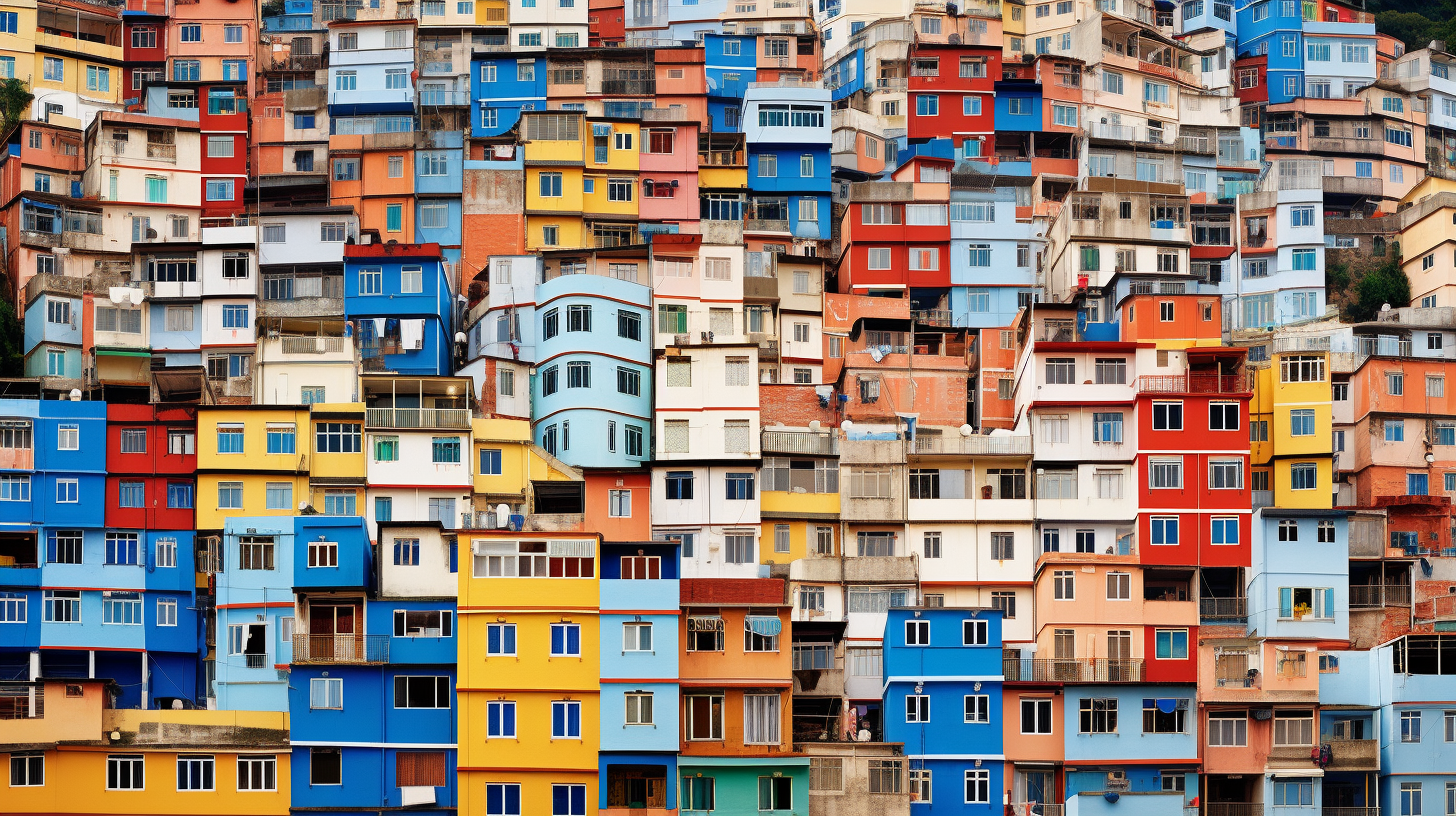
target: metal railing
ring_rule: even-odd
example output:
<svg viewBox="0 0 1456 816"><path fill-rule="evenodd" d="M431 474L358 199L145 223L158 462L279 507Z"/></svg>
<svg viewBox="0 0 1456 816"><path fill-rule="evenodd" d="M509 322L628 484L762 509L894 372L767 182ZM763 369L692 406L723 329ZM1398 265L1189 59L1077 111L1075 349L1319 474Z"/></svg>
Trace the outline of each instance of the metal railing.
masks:
<svg viewBox="0 0 1456 816"><path fill-rule="evenodd" d="M343 352L349 339L341 336L284 336L280 338L281 352L285 354L322 354Z"/></svg>
<svg viewBox="0 0 1456 816"><path fill-rule="evenodd" d="M920 454L1006 455L1029 455L1031 451L1031 438L1027 436L995 436L976 434L968 436L937 434L916 434L913 453Z"/></svg>
<svg viewBox="0 0 1456 816"><path fill-rule="evenodd" d="M1392 584L1358 585L1352 584L1349 588L1350 608L1379 608L1389 606L1410 606L1412 601L1410 585Z"/></svg>
<svg viewBox="0 0 1456 816"><path fill-rule="evenodd" d="M837 432L788 431L762 430L761 435L761 450L764 455L778 453L832 455L837 455L839 451Z"/></svg>
<svg viewBox="0 0 1456 816"><path fill-rule="evenodd" d="M389 636L381 635L341 634L327 635L294 634L292 663L383 663L389 660Z"/></svg>
<svg viewBox="0 0 1456 816"><path fill-rule="evenodd" d="M1003 661L1003 676L1008 681L1096 683L1136 683L1145 682L1145 668L1143 659L1068 658L1064 659L1008 659Z"/></svg>
<svg viewBox="0 0 1456 816"><path fill-rule="evenodd" d="M1258 803L1216 803L1210 802L1205 805L1204 816L1262 816L1263 810L1263 805Z"/></svg>
<svg viewBox="0 0 1456 816"><path fill-rule="evenodd" d="M467 409L386 408L368 408L366 412L366 426L408 429L469 429L471 425L471 411Z"/></svg>
<svg viewBox="0 0 1456 816"><path fill-rule="evenodd" d="M928 325L942 327L948 327L952 325L953 313L949 310L912 310L911 315L916 322Z"/></svg>
<svg viewBox="0 0 1456 816"><path fill-rule="evenodd" d="M1186 393L1193 394L1216 393L1242 393L1250 389L1248 376L1244 373L1232 374L1200 374L1195 373L1179 375L1145 375L1137 377L1137 391L1144 393Z"/></svg>
<svg viewBox="0 0 1456 816"><path fill-rule="evenodd" d="M1200 599L1200 618L1205 619L1225 619L1230 620L1247 618L1247 598L1230 598L1206 597Z"/></svg>
<svg viewBox="0 0 1456 816"><path fill-rule="evenodd" d="M246 668L266 668L268 663L266 654L254 653L249 653L244 655Z"/></svg>

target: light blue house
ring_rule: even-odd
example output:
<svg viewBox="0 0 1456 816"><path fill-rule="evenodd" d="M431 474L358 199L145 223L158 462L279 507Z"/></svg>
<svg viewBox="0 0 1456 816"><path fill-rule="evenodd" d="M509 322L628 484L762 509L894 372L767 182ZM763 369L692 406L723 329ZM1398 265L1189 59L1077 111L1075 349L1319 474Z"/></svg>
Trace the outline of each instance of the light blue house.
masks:
<svg viewBox="0 0 1456 816"><path fill-rule="evenodd" d="M824 89L806 88L749 88L743 99L750 199L745 229L754 232L785 232L798 239L815 240L830 238L831 140L829 113L830 93Z"/></svg>
<svg viewBox="0 0 1456 816"><path fill-rule="evenodd" d="M884 741L902 743L910 766L911 814L941 813L1002 814L1004 798L1002 726L1002 611L970 608L894 608L888 610L883 638Z"/></svg>
<svg viewBox="0 0 1456 816"><path fill-rule="evenodd" d="M599 808L642 808L660 794L668 811L677 808L676 778L680 728L678 672L679 546L668 541L648 544L602 544L600 644L601 693L600 700Z"/></svg>
<svg viewBox="0 0 1456 816"><path fill-rule="evenodd" d="M1337 511L1263 508L1255 513L1252 528L1251 570L1248 583L1249 631L1270 639L1346 640L1349 636L1348 526L1345 512Z"/></svg>
<svg viewBox="0 0 1456 816"><path fill-rule="evenodd" d="M1068 685L1062 710L1066 772L1065 777L1066 813L1071 814L1178 816L1199 793L1198 709L1195 686L1166 684Z"/></svg>
<svg viewBox="0 0 1456 816"><path fill-rule="evenodd" d="M650 287L637 283L598 275L573 274L555 276L536 286L535 327L537 363L532 383L533 435L542 448L569 464L582 467L627 467L640 463L649 452L646 448L628 453L626 424L651 427L652 395Z"/></svg>
<svg viewBox="0 0 1456 816"><path fill-rule="evenodd" d="M1020 309L1031 301L1034 284L1035 257L1041 245L1030 222L1016 220L1016 188L999 186L991 191L952 189L950 206L951 246L951 289L949 295L950 320L953 326L982 329L1009 326Z"/></svg>

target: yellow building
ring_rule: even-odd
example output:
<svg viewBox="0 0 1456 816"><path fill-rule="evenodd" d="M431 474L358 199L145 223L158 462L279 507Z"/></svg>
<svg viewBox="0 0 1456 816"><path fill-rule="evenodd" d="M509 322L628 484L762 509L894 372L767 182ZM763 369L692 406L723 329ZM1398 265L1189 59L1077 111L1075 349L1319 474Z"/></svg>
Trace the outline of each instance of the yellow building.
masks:
<svg viewBox="0 0 1456 816"><path fill-rule="evenodd" d="M365 407L360 403L301 406L204 406L198 411L197 529L220 530L226 518L236 516L296 515L303 503L320 512L337 515L358 515L367 476L362 436Z"/></svg>
<svg viewBox="0 0 1456 816"><path fill-rule="evenodd" d="M30 63L22 66L23 52L17 51L14 77L27 80L35 98L32 107L37 117L56 114L81 120L83 126L88 124L98 110L118 110L123 97L124 71L121 22L116 9L92 4L56 4L43 0L31 9L16 9L20 13L19 24L23 25L27 16L32 15L29 29L21 27L15 39L24 39L27 29L32 40Z"/></svg>
<svg viewBox="0 0 1456 816"><path fill-rule="evenodd" d="M1250 402L1251 482L1256 506L1270 505L1284 509L1330 509L1333 505L1331 489L1333 465L1332 432L1333 417L1328 337L1286 335L1274 337L1270 364L1254 369L1253 395ZM1305 466L1315 462L1316 472L1311 486L1307 469L1295 473L1294 464Z"/></svg>
<svg viewBox="0 0 1456 816"><path fill-rule="evenodd" d="M545 813L552 805L553 784L585 785L590 799L597 795L597 752L600 741L599 644L598 628L600 539L593 535L493 532L461 533L462 564L459 573L457 690L459 734L459 808L462 813L485 814L487 799L518 797L521 813Z"/></svg>
<svg viewBox="0 0 1456 816"><path fill-rule="evenodd" d="M16 27L14 32L0 32L0 77L20 79L30 85L33 79L32 70L35 63L35 46L37 7L35 0L5 0L0 6L0 13L12 13L16 15Z"/></svg>
<svg viewBox="0 0 1456 816"><path fill-rule="evenodd" d="M764 434L764 459L760 500L761 523L760 563L788 563L812 554L831 555L839 551L835 548L840 509L838 441L833 435L780 430L771 430ZM774 455L775 448L788 452L817 454L798 456Z"/></svg>
<svg viewBox="0 0 1456 816"><path fill-rule="evenodd" d="M1412 189L1401 202L1399 248L1400 263L1410 282L1411 300L1409 306L1456 306L1456 250L1456 233L1452 230L1456 221L1456 181L1428 175Z"/></svg>
<svg viewBox="0 0 1456 816"><path fill-rule="evenodd" d="M288 714L281 712L111 709L106 706L108 681L68 679L9 685L24 692L39 715L6 721L4 742L26 747L5 757L11 784L6 788L3 811L8 814L91 814L146 813L167 816L203 813L234 816L286 816L290 802L290 756Z"/></svg>
<svg viewBox="0 0 1456 816"><path fill-rule="evenodd" d="M636 242L636 222L638 217L640 133L639 124L618 121L594 122L579 113L554 111L522 114L523 154L526 182L527 248L612 246Z"/></svg>

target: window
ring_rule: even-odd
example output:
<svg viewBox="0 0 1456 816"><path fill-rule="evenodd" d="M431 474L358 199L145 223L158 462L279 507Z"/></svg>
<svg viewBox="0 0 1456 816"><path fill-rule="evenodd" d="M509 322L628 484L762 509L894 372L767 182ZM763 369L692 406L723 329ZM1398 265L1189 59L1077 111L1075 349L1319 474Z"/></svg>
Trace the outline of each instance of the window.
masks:
<svg viewBox="0 0 1456 816"><path fill-rule="evenodd" d="M1055 570L1053 574L1054 600L1075 600L1075 574L1069 570Z"/></svg>
<svg viewBox="0 0 1456 816"><path fill-rule="evenodd" d="M1216 460L1210 462L1210 489L1243 489L1243 464L1241 460Z"/></svg>
<svg viewBox="0 0 1456 816"><path fill-rule="evenodd" d="M989 644L989 622L985 620L973 620L962 621L963 645L972 646L983 646Z"/></svg>
<svg viewBox="0 0 1456 816"><path fill-rule="evenodd" d="M725 500L752 500L754 492L754 475L750 473L728 473L725 477Z"/></svg>
<svg viewBox="0 0 1456 816"><path fill-rule="evenodd" d="M1313 784L1312 779L1304 777L1284 777L1274 779L1273 803L1276 807L1281 806L1307 806L1312 805L1313 791Z"/></svg>
<svg viewBox="0 0 1456 816"><path fill-rule="evenodd" d="M449 709L451 705L451 679L446 676L401 676L394 677L394 709Z"/></svg>
<svg viewBox="0 0 1456 816"><path fill-rule="evenodd" d="M1421 742L1422 711L1401 711L1400 716L1401 743L1417 743Z"/></svg>
<svg viewBox="0 0 1456 816"><path fill-rule="evenodd" d="M1150 519L1150 528L1153 545L1175 545L1179 544L1178 533L1178 525L1179 521L1177 517L1171 517L1155 516Z"/></svg>
<svg viewBox="0 0 1456 816"><path fill-rule="evenodd" d="M312 785L342 785L342 754L340 749L311 748L309 764L310 764L309 782Z"/></svg>
<svg viewBox="0 0 1456 816"><path fill-rule="evenodd" d="M1183 431L1182 411L1183 407L1181 402L1154 402L1152 406L1153 412L1153 430Z"/></svg>
<svg viewBox="0 0 1456 816"><path fill-rule="evenodd" d="M905 696L905 723L925 723L930 721L929 707L930 700L928 695L912 695Z"/></svg>
<svg viewBox="0 0 1456 816"><path fill-rule="evenodd" d="M1153 459L1149 461L1149 487L1157 489L1181 489L1183 485L1182 480L1182 471L1183 463L1180 457L1179 459Z"/></svg>
<svg viewBox="0 0 1456 816"><path fill-rule="evenodd" d="M144 755L109 755L107 759L107 790L144 790ZM15 781L12 777L12 787Z"/></svg>
<svg viewBox="0 0 1456 816"><path fill-rule="evenodd" d="M1404 419L1385 419L1383 424L1384 426L1384 440L1387 442L1400 442L1404 441Z"/></svg>
<svg viewBox="0 0 1456 816"><path fill-rule="evenodd" d="M1403 395L1403 387L1404 377L1402 372L1388 371L1386 374L1386 387L1388 395L1398 396Z"/></svg>
<svg viewBox="0 0 1456 816"><path fill-rule="evenodd" d="M273 756L250 756L244 755L237 758L237 791L276 791L276 771L277 759Z"/></svg>
<svg viewBox="0 0 1456 816"><path fill-rule="evenodd" d="M1247 747L1248 716L1243 712L1210 712L1208 723L1208 745L1220 747ZM1241 678L1236 678L1237 682L1243 682Z"/></svg>
<svg viewBox="0 0 1456 816"><path fill-rule="evenodd" d="M516 625L512 623L496 623L487 625L487 656L516 656Z"/></svg>
<svg viewBox="0 0 1456 816"><path fill-rule="evenodd" d="M984 804L990 802L990 770L965 770L965 803L970 804Z"/></svg>
<svg viewBox="0 0 1456 816"><path fill-rule="evenodd" d="M751 744L776 745L780 743L780 696L776 694L744 694L744 743Z"/></svg>
<svg viewBox="0 0 1456 816"><path fill-rule="evenodd" d="M1117 733L1117 712L1118 702L1116 698L1082 698L1079 702L1079 732L1084 734L1111 733Z"/></svg>
<svg viewBox="0 0 1456 816"><path fill-rule="evenodd" d="M793 809L792 794L792 777L784 776L758 777L759 786L758 807L759 811L787 811Z"/></svg>
<svg viewBox="0 0 1456 816"><path fill-rule="evenodd" d="M551 657L581 657L581 628L579 624L563 623L559 623L550 625L551 643Z"/></svg>
<svg viewBox="0 0 1456 816"><path fill-rule="evenodd" d="M1188 630L1157 629L1155 633L1155 652L1157 659L1188 659Z"/></svg>
<svg viewBox="0 0 1456 816"><path fill-rule="evenodd" d="M1124 572L1108 572L1106 578L1107 600L1131 600L1131 574Z"/></svg>
<svg viewBox="0 0 1456 816"><path fill-rule="evenodd" d="M334 422L319 422L316 427L316 447L318 453L358 453L361 449L361 440L360 425L356 423Z"/></svg>
<svg viewBox="0 0 1456 816"><path fill-rule="evenodd" d="M177 791L214 791L214 756L200 756L182 755L177 757Z"/></svg>

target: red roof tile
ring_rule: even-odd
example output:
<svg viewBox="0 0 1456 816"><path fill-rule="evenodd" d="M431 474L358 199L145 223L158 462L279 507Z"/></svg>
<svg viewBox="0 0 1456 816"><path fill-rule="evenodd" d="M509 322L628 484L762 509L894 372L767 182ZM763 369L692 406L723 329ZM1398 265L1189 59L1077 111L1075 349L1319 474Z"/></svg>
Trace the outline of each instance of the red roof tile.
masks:
<svg viewBox="0 0 1456 816"><path fill-rule="evenodd" d="M784 579L775 578L729 579L717 578L713 579L683 579L680 583L680 597L682 605L714 605L785 606L784 589Z"/></svg>

